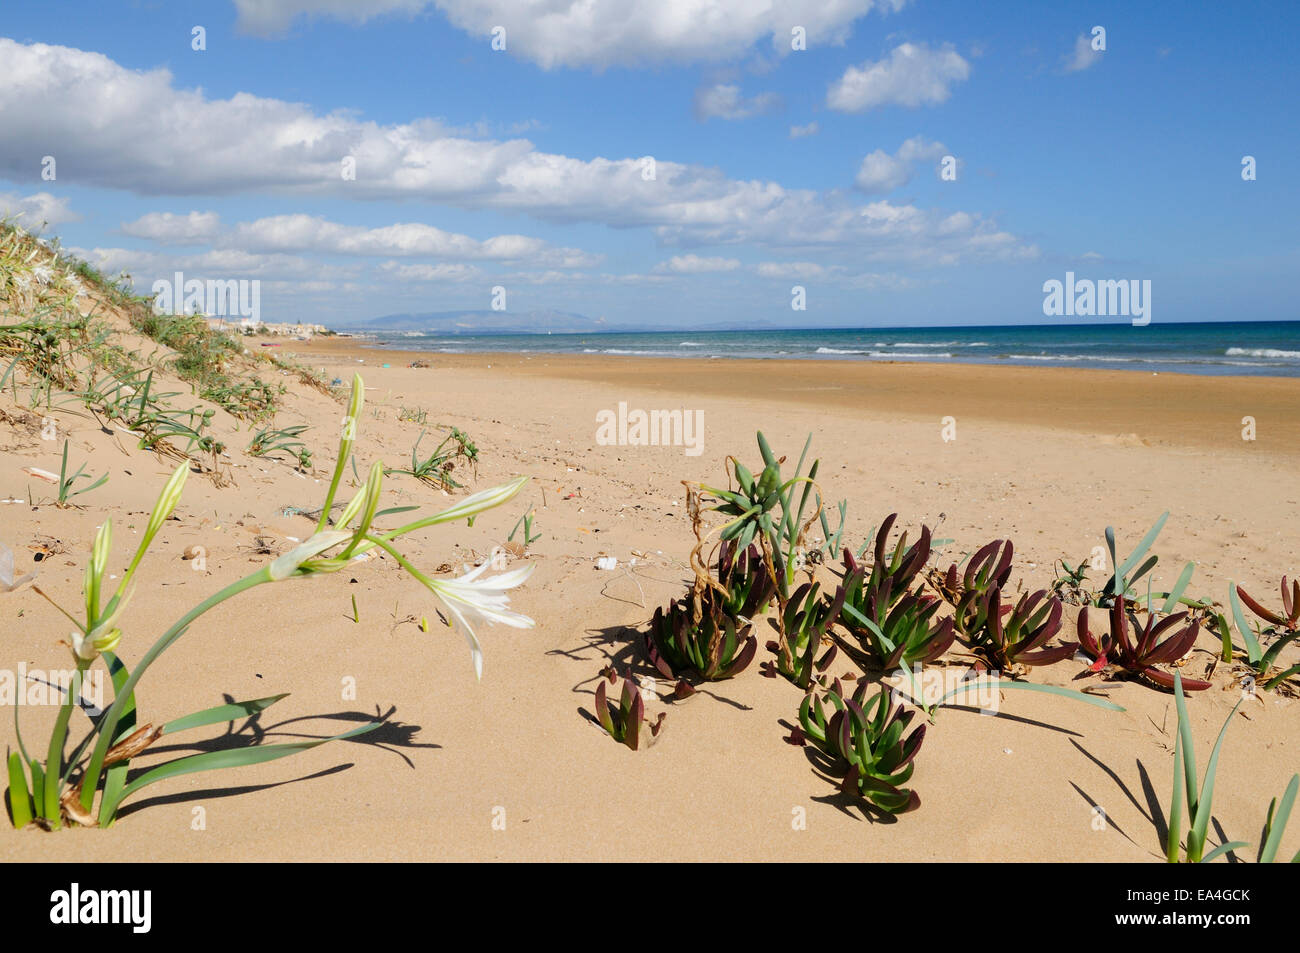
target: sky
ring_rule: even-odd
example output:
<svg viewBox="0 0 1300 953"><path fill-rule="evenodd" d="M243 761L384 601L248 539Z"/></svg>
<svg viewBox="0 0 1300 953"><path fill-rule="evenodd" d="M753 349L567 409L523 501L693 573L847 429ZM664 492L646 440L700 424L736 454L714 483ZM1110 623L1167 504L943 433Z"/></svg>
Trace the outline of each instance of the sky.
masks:
<svg viewBox="0 0 1300 953"><path fill-rule="evenodd" d="M609 327L880 327L1051 323L1044 315L1044 283L1070 273L1098 280L1151 281L1151 321L1297 320L1295 276L1300 273L1300 131L1293 49L1298 3L971 2L959 0L251 0L211 2L6 0L0 12L0 208L109 273L127 272L142 293L179 270L188 278L260 282L261 319L340 325L385 314L485 309L574 311Z"/></svg>

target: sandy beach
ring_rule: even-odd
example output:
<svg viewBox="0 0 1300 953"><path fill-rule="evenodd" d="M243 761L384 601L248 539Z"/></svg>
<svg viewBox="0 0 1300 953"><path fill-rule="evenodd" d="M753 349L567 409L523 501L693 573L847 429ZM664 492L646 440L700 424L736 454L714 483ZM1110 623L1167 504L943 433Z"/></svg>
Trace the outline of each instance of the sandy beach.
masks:
<svg viewBox="0 0 1300 953"><path fill-rule="evenodd" d="M532 481L507 507L412 542L421 564L449 569L484 558L531 504L540 536L520 559L537 567L510 605L537 620L535 630L484 629L484 678L476 683L464 641L436 623L428 593L385 558L335 576L257 589L207 615L142 682L142 719L163 719L230 698L293 693L258 721L265 742L332 734L379 714L390 720L378 733L265 765L177 778L138 796L111 830L0 834L6 859L293 860L936 860L1159 861L1173 765L1174 697L1137 682L1094 679L1122 714L1030 692L1004 692L996 718L961 708L939 711L912 782L924 806L891 822L867 816L787 741L802 693L753 669L682 700L652 699L649 713L667 712L663 733L643 752L617 745L587 718L600 670L608 664L648 676L640 637L654 608L679 595L691 577L683 480L722 484L727 454L758 465L754 431L762 429L777 452L796 456L810 430L827 499L849 501L845 540L856 544L888 514L952 540L942 565L997 537L1016 541L1015 580L1029 590L1051 583L1056 559L1087 557L1109 524L1129 547L1168 508L1154 584L1166 588L1187 560L1197 561L1193 592L1223 601L1231 579L1276 602L1276 578L1298 568L1288 517L1296 512L1300 381L988 367L415 354L364 348L356 340L318 339L274 348L343 381L359 371L368 391L356 452L358 466L406 459L422 425L399 417L413 408L427 411L428 440L451 424L469 432L481 452L471 490L526 474ZM231 435L231 487L194 478L141 572L120 651L134 657L182 610L310 534L310 522L287 508L320 505L341 406L293 384L276 422L310 424L316 471L309 476L238 452L248 437ZM5 494L0 535L52 599L75 606L93 529L111 515L121 539L138 530L170 467L78 415L54 413L71 435L72 454L111 479L72 509L27 504L26 465L58 469L56 447L13 420L0 426L0 466ZM1220 764L1214 818L1233 838L1252 839L1300 761L1296 700L1276 691L1245 702L1233 720ZM627 407L703 411L702 453L693 457L681 446L606 446L596 440L598 412ZM66 664L66 622L28 587L4 598L8 660L35 668ZM1239 694L1220 662L1213 687L1188 701L1202 759ZM384 505L446 506L442 492L397 474L385 482ZM1217 640L1203 633L1183 672L1197 678L1212 667ZM1030 679L1067 686L1083 666L1069 661L1032 671ZM43 738L54 708L23 708L24 735ZM180 556L190 546L205 547L204 571ZM1242 416L1256 418L1258 440L1242 440ZM1300 827L1287 834L1283 854L1300 849ZM956 439L943 440L943 417L954 417ZM595 568L601 556L618 558L613 571ZM834 675L854 670L841 654ZM160 744L142 762L168 754Z"/></svg>

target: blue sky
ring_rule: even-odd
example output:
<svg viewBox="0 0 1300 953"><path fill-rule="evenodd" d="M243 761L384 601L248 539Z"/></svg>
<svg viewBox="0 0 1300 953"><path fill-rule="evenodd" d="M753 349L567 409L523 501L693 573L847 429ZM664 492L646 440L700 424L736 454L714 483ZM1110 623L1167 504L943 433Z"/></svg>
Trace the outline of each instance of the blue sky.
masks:
<svg viewBox="0 0 1300 953"><path fill-rule="evenodd" d="M341 323L387 313L489 308L493 287L505 287L508 311L569 310L619 326L765 323L801 327L1044 323L1042 283L1071 271L1090 278L1151 279L1153 321L1297 319L1292 275L1300 272L1297 85L1288 43L1300 19L1295 3L976 3L927 0L675 0L580 3L508 0L243 0L179 4L10 1L0 19L0 209L15 211L106 271L128 270L141 290L179 268L189 277L262 281L262 319ZM1256 157L1257 180L1242 181L1244 155ZM807 310L791 310L793 286L806 289ZM807 49L790 50L794 26L803 27ZM356 157L355 181L339 172L345 155ZM506 50L492 50L493 27L504 26ZM56 159L55 180L41 179L44 156ZM192 50L193 27L203 26L206 50ZM1105 51L1091 49L1096 26L1105 29ZM957 178L939 178L948 156Z"/></svg>

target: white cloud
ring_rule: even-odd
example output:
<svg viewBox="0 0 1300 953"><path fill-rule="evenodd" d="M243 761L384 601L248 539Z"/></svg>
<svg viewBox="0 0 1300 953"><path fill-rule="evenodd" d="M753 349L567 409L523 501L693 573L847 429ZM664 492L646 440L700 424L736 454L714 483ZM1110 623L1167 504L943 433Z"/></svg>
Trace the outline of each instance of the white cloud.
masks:
<svg viewBox="0 0 1300 953"><path fill-rule="evenodd" d="M169 245L192 245L208 243L217 236L220 230L220 219L216 213L192 211L185 215L163 212L148 213L136 221L122 224L121 231L128 236L142 238Z"/></svg>
<svg viewBox="0 0 1300 953"><path fill-rule="evenodd" d="M29 231L39 231L43 225L53 228L65 223L79 221L82 217L69 209L69 200L65 197L57 197L47 192L39 192L34 194L25 196L14 193L0 193L0 218L13 216L19 224Z"/></svg>
<svg viewBox="0 0 1300 953"><path fill-rule="evenodd" d="M803 126L796 125L790 126L789 135L792 139L807 137L815 135L821 130L817 121L813 121Z"/></svg>
<svg viewBox="0 0 1300 953"><path fill-rule="evenodd" d="M683 164L658 156L653 180L644 176L642 158L577 158L538 151L528 140L486 141L448 135L438 123L427 119L386 126L341 111L320 116L304 105L239 93L228 99L209 100L199 91L174 89L168 71L129 71L101 54L0 38L0 58L8 72L0 89L0 175L28 168L31 141L49 142L49 151L85 170L82 185L122 189L140 194L196 196L230 194L440 203L464 208L522 212L544 221L650 228L661 243L682 247L751 242L778 248L845 246L857 254L924 260L930 253L988 255L988 245L973 238L996 229L992 222L976 218L966 236L936 235L940 213L878 201L863 206L842 193L786 188L774 181L730 179L718 168ZM273 249L292 247L291 235L312 247L317 242L394 257L393 243L423 255L447 238L426 226L392 226L386 231L332 225L302 216L245 236ZM356 157L356 181L342 179L340 162L346 156Z"/></svg>
<svg viewBox="0 0 1300 953"><path fill-rule="evenodd" d="M878 149L864 157L855 180L857 187L864 191L872 193L885 193L903 185L912 179L916 162L938 158L946 153L942 143L928 141L919 135L905 141L896 153L892 156L882 150Z"/></svg>
<svg viewBox="0 0 1300 953"><path fill-rule="evenodd" d="M481 277L482 273L480 269L472 265L447 263L431 264L406 264L389 260L378 267L381 272L403 281L438 282L463 282Z"/></svg>
<svg viewBox="0 0 1300 953"><path fill-rule="evenodd" d="M434 6L455 26L487 43L495 27L505 28L507 52L547 68L576 67L640 66L663 62L708 62L733 60L750 52L761 41L770 39L772 50L780 55L791 50L791 28L803 27L808 45L843 44L853 23L874 9L898 11L907 0L783 0L779 3L742 0L462 0L235 0L240 29L262 35L282 33L299 17L325 17L358 23L386 14L411 15Z"/></svg>
<svg viewBox="0 0 1300 953"><path fill-rule="evenodd" d="M322 271L321 263L298 256L255 253L233 249L220 249L185 255L147 250L97 247L92 249L70 248L69 253L90 263L106 273L126 272L132 275L137 289L148 288L154 278L171 278L175 271L184 271L187 276L204 280L251 279L294 281L320 278ZM335 277L351 277L359 273L360 267L355 264L329 268Z"/></svg>
<svg viewBox="0 0 1300 953"><path fill-rule="evenodd" d="M1092 49L1091 40L1089 36L1081 34L1077 37L1072 55L1066 59L1065 72L1082 71L1092 66L1100 60L1101 56L1100 52Z"/></svg>
<svg viewBox="0 0 1300 953"><path fill-rule="evenodd" d="M711 273L733 271L739 268L741 263L737 259L721 257L703 257L692 254L674 256L667 261L659 264L655 269L655 273L694 274Z"/></svg>
<svg viewBox="0 0 1300 953"><path fill-rule="evenodd" d="M694 109L696 117L702 120L717 118L728 120L740 120L767 113L779 107L781 98L773 93L762 93L747 99L742 96L739 86L732 84L716 84L698 89L695 95Z"/></svg>
<svg viewBox="0 0 1300 953"><path fill-rule="evenodd" d="M767 278L794 278L803 279L823 277L828 273L827 267L816 263L795 261L796 262L765 262L758 265L755 272L760 276Z"/></svg>
<svg viewBox="0 0 1300 953"><path fill-rule="evenodd" d="M913 107L944 102L949 98L951 85L967 80L970 73L970 64L949 45L935 50L924 44L904 43L894 49L886 59L851 67L828 89L827 104L830 108L845 112L860 112L883 105L899 105Z"/></svg>
<svg viewBox="0 0 1300 953"><path fill-rule="evenodd" d="M495 236L482 241L420 223L401 223L375 228L339 224L304 214L271 216L223 229L215 212L190 212L187 216L153 212L122 226L123 233L167 244L211 243L221 247L267 252L307 252L369 256L415 256L462 260L524 261L568 268L589 267L599 263L604 257L575 248L555 247L540 239L516 234Z"/></svg>

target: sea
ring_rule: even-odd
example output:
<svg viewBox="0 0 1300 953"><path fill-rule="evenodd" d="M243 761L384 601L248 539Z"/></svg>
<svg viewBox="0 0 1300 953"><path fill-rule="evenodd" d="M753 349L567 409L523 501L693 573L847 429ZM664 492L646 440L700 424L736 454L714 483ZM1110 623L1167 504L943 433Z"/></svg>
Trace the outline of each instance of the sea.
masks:
<svg viewBox="0 0 1300 953"><path fill-rule="evenodd" d="M1216 375L1300 376L1300 321L1258 322L1154 323L1139 328L1133 324L911 328L608 332L519 334L454 334L416 331L368 332L359 335L375 346L445 353L577 354L709 359L788 359L836 361L877 361L1078 367Z"/></svg>

